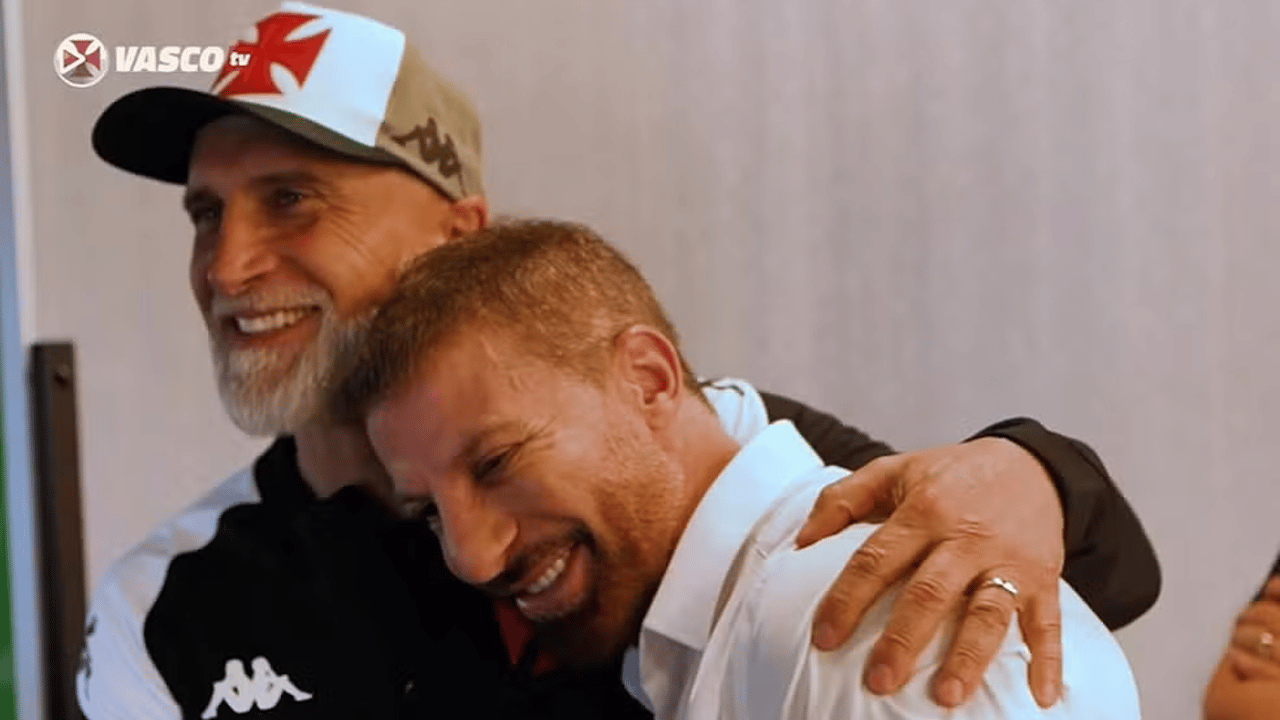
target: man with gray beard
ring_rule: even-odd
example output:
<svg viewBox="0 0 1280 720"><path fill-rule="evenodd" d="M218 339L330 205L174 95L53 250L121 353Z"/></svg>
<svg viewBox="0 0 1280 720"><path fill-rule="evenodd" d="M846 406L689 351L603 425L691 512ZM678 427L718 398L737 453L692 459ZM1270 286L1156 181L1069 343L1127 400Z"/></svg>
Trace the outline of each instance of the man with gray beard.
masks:
<svg viewBox="0 0 1280 720"><path fill-rule="evenodd" d="M241 65L226 65L208 92L152 87L118 98L94 125L93 147L107 162L136 175L185 186L183 205L194 228L189 282L210 334L222 398L232 419L246 432L278 438L261 457L155 531L107 572L92 597L77 693L89 720L232 717L254 711L271 718L440 717L647 717L621 686L617 671L556 667L541 653L530 624L513 603L493 601L450 576L432 534L418 520L398 518L388 507L389 484L361 429L330 420L323 409L370 316L412 258L489 224L482 182L478 118L466 98L424 63L401 31L358 15L288 2L244 38L260 47ZM742 442L769 420L790 419L828 463L858 470L822 494L805 535L810 542L867 517L889 518L852 558L816 615L814 644L838 647L885 588L904 578L906 587L869 659L865 681L874 692L891 692L906 681L918 655L958 607L962 620L932 687L939 702L955 706L974 689L1016 614L1033 656L1028 680L1042 705L1054 702L1060 685L1057 580L1060 573L1113 629L1150 608L1159 587L1158 567L1141 527L1090 449L1022 418L995 424L965 443L901 455L825 414L765 392L763 405L743 401L756 391L744 382L727 380L702 386L727 431Z"/></svg>
<svg viewBox="0 0 1280 720"><path fill-rule="evenodd" d="M277 296L215 296L206 317L219 393L232 421L247 434L267 436L292 433L321 413L325 388L329 387L339 358L348 357L360 346L371 312L345 320L335 315L330 298L322 289L315 287ZM318 313L319 321L314 342L304 346L293 357L285 350L272 347L243 347L236 334L269 331L274 324L289 325L301 318L289 316L289 311L271 311L279 307L290 308L310 307ZM219 319L241 317L245 329L225 327Z"/></svg>

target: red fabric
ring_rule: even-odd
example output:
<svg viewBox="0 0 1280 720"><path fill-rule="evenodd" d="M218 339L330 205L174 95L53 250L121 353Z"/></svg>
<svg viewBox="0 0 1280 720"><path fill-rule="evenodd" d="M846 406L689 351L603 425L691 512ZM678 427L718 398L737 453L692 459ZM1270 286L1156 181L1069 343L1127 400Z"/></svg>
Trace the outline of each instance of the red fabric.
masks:
<svg viewBox="0 0 1280 720"><path fill-rule="evenodd" d="M534 634L532 624L522 615L511 600L496 600L494 604L495 614L497 618L501 635L507 650L510 662L514 665L518 662L523 650ZM557 665L553 657L540 651L532 667L532 674L537 675L554 669Z"/></svg>

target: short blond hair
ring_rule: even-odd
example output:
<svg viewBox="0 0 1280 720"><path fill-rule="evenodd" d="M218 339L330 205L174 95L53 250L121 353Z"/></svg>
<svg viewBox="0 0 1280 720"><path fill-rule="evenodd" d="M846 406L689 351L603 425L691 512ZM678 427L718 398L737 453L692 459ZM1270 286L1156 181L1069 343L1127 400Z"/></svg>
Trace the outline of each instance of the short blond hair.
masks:
<svg viewBox="0 0 1280 720"><path fill-rule="evenodd" d="M640 272L627 258L585 225L549 220L518 220L502 222L427 252L405 270L387 301L378 309L367 335L367 343L335 396L336 415L354 421L410 381L423 359L470 321L510 332L524 349L553 364L597 382L604 377L614 338L637 323L650 326L666 337L676 349L686 387L702 400L697 380L679 348L677 331Z"/></svg>

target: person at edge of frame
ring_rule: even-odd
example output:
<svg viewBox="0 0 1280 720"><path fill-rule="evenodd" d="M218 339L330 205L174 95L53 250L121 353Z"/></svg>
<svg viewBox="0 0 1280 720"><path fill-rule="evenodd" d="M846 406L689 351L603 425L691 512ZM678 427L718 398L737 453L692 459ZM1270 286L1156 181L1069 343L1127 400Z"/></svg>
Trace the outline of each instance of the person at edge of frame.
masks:
<svg viewBox="0 0 1280 720"><path fill-rule="evenodd" d="M1269 720L1280 714L1280 634L1280 556L1278 556L1266 582L1236 619L1227 645L1206 690L1204 701L1204 720Z"/></svg>

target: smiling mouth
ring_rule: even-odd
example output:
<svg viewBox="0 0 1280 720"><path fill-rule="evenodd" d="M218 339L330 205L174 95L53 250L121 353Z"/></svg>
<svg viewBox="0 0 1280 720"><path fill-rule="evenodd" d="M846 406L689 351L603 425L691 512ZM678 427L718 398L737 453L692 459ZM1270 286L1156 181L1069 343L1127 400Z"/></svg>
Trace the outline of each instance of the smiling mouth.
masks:
<svg viewBox="0 0 1280 720"><path fill-rule="evenodd" d="M318 307L303 307L301 308L288 308L256 313L239 313L227 316L223 319L239 336L250 338L261 337L293 328L310 316L320 311Z"/></svg>
<svg viewBox="0 0 1280 720"><path fill-rule="evenodd" d="M526 618L534 622L548 622L567 615L574 611L579 603L571 596L576 595L560 581L567 580L566 573L575 562L585 562L583 558L575 558L576 553L582 546L576 543L559 551L540 574L522 590L516 593L514 599L516 606Z"/></svg>
<svg viewBox="0 0 1280 720"><path fill-rule="evenodd" d="M562 551L559 555L537 580L528 587L524 592L531 595L541 593L550 587L561 575L566 568L568 559L573 547L569 547Z"/></svg>

